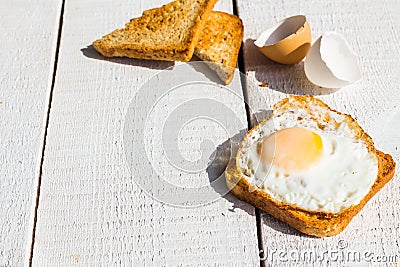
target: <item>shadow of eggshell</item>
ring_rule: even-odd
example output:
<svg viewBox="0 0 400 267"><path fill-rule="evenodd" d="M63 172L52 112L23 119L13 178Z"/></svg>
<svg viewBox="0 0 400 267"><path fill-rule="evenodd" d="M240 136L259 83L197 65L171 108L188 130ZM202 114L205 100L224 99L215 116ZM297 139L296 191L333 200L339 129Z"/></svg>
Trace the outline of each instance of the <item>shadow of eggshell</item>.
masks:
<svg viewBox="0 0 400 267"><path fill-rule="evenodd" d="M254 43L265 56L274 61L283 64L295 64L301 61L307 54L311 46L311 32L309 24L305 16L301 15L297 15L285 19L281 21L273 27L263 32Z"/></svg>

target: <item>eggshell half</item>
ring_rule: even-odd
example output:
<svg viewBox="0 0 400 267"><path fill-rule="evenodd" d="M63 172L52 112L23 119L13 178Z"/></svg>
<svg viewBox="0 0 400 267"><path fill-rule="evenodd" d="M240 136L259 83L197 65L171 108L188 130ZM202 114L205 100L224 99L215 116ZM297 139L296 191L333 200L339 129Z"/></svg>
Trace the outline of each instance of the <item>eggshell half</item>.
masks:
<svg viewBox="0 0 400 267"><path fill-rule="evenodd" d="M334 32L330 32L323 35L316 40L309 52L304 63L305 73L308 79L313 83L322 87L331 88L340 88L350 84L360 79L361 77L360 69L358 63L357 56L348 45L344 37Z"/></svg>
<svg viewBox="0 0 400 267"><path fill-rule="evenodd" d="M281 21L273 27L263 32L254 43L265 56L274 61L283 64L294 64L300 62L306 55L311 46L311 32L309 24L305 16L301 15L297 15L285 19Z"/></svg>

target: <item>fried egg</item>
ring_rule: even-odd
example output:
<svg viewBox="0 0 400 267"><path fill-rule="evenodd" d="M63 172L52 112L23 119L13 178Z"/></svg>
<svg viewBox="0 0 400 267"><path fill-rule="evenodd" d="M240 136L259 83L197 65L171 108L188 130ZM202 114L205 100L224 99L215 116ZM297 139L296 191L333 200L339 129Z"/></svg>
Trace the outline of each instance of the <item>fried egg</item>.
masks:
<svg viewBox="0 0 400 267"><path fill-rule="evenodd" d="M297 102L290 97L287 102L276 108L270 118L260 124L249 132L239 151L238 163L252 185L268 194L272 198L279 202L295 206L305 210L332 213L337 213L353 205L357 205L369 192L376 179L378 171L378 161L375 154L370 151L370 138L360 138L360 128L355 127L356 123L348 116L332 111L319 100L311 101L307 103Z"/></svg>

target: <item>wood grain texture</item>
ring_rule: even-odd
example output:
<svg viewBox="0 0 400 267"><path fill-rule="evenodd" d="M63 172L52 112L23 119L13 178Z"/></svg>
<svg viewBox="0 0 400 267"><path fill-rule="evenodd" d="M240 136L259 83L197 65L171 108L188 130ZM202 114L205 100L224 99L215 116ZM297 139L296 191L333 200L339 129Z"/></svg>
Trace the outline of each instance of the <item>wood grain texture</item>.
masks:
<svg viewBox="0 0 400 267"><path fill-rule="evenodd" d="M268 83L270 88L256 86L248 89L249 103L260 120L275 103L289 94L307 94L316 95L333 108L353 116L375 141L376 147L393 156L398 165L400 160L398 152L400 123L399 114L399 65L400 59L399 30L399 2L394 0L374 2L364 0L350 1L238 1L239 14L245 26L244 62L246 73L255 84ZM398 211L400 191L399 174L397 173L391 182L378 193L354 219L343 233L331 238L317 239L304 236L268 215L263 213L263 244L269 251L267 262L272 264L292 266L292 261L284 262L276 255L271 260L271 252L276 250L288 253L294 250L294 259L297 252L314 251L320 254L328 250L348 253L354 251L362 253L371 252L375 256L390 256L397 255L397 262L400 262L400 217ZM350 45L359 56L362 73L362 79L354 84L338 91L333 91L315 86L306 79L303 69L303 63L291 66L285 66L274 63L265 58L254 46L253 41L263 31L282 19L297 14L305 14L309 21L314 41L324 32L335 31L345 36ZM309 266L316 264L338 266L358 264L362 266L373 263L352 261L320 261L316 260L298 260L302 265ZM340 249L339 240L345 240L349 246L345 249ZM287 254L281 258L289 258Z"/></svg>
<svg viewBox="0 0 400 267"><path fill-rule="evenodd" d="M21 266L28 262L32 236L34 208L36 203L36 196L38 181L38 173L44 136L45 121L47 116L49 98L54 62L61 1L11 1L6 0L1 2L0 31L0 74L0 208L0 266Z"/></svg>
<svg viewBox="0 0 400 267"><path fill-rule="evenodd" d="M77 263L86 266L110 265L149 266L179 265L184 266L222 266L227 264L235 266L258 265L257 241L254 212L254 208L228 195L209 205L196 208L181 208L169 206L156 201L138 187L131 176L125 161L123 141L123 130L129 103L143 83L162 70L171 67L175 63L127 59L104 59L88 46L95 40L114 29L123 26L129 19L140 15L143 10L158 6L169 1L91 1L67 0L66 4L58 67L47 137L33 258L33 266L71 265ZM210 135L217 144L226 141L226 137L217 130L196 122L181 132L182 152L186 157L197 158L200 133ZM155 107L154 119L149 120L150 125L147 142L156 149L160 144L157 130L152 130L171 108L168 102ZM238 132L245 127L246 119L243 101L230 96L219 101L236 110L241 123L235 125ZM182 183L176 170L171 170L157 150L150 149L150 156L167 178ZM194 181L206 182L208 174L204 171L196 176L187 176ZM220 1L217 8L232 11L230 1ZM144 165L139 162L136 167L150 179L151 170L141 169ZM142 99L145 104L153 105L149 99ZM237 76L233 84L240 84Z"/></svg>

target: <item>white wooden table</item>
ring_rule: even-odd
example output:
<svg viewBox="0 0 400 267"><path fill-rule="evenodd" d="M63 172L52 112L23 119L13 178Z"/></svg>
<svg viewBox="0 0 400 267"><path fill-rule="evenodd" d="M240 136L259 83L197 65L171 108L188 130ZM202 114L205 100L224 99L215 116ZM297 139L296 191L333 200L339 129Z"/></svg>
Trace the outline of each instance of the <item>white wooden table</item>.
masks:
<svg viewBox="0 0 400 267"><path fill-rule="evenodd" d="M173 63L127 59L105 60L89 47L94 40L140 15L142 11L168 2L168 0L123 0L117 1L95 0L55 0L51 1L3 0L0 7L0 146L0 266L59 266L81 265L86 266L110 265L153 266L258 266L260 249L265 251L263 264L294 266L294 260L302 266L331 266L374 265L397 265L400 260L399 174L372 199L341 235L319 240L302 235L277 220L228 194L209 204L194 208L172 206L158 201L142 190L132 177L124 152L124 128L130 103L143 84L164 69L171 67ZM334 108L352 115L372 136L378 148L392 155L399 165L400 111L400 14L399 0L279 1L266 0L238 1L220 0L215 9L237 14L244 21L245 35L239 61L241 69L256 84L267 82L270 87L242 87L239 77L235 77L232 88L236 88L236 96L228 95L220 100L225 106L233 108L238 119L231 128L238 133L248 128L243 93L259 118L276 102L289 94L312 94L322 99ZM359 56L363 79L354 84L335 92L313 86L305 79L302 63L292 66L284 66L273 63L256 50L252 42L262 31L281 19L296 14L305 14L310 22L314 40L323 32L336 31L344 35ZM180 176L160 159L157 116L170 112L172 100L156 107L146 142L151 145L150 157L160 164L156 167L168 179L178 178L180 183L209 179L210 173L204 170L194 175ZM178 139L183 142L182 152L189 157L197 158L204 135L213 140L217 151L228 138L212 125L199 119L181 132ZM350 254L350 258L325 258L321 261L323 253L336 252ZM311 259L296 258L310 250L320 257ZM178 97L194 97L189 92ZM215 113L226 111L216 108Z"/></svg>

